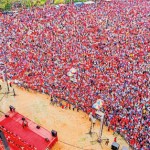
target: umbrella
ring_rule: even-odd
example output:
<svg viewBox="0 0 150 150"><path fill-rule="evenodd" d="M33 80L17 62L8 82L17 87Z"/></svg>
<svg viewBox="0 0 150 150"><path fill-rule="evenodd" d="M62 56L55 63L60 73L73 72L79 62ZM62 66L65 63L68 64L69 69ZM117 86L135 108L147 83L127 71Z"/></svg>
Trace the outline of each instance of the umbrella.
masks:
<svg viewBox="0 0 150 150"><path fill-rule="evenodd" d="M77 82L77 79L75 78L70 77L72 78L69 79L73 82Z"/></svg>
<svg viewBox="0 0 150 150"><path fill-rule="evenodd" d="M77 69L73 68L71 68L70 71L72 73L76 73L77 71Z"/></svg>
<svg viewBox="0 0 150 150"><path fill-rule="evenodd" d="M59 5L55 5L55 8L58 9L61 7Z"/></svg>
<svg viewBox="0 0 150 150"><path fill-rule="evenodd" d="M73 76L72 72L69 71L67 74L70 78L71 77Z"/></svg>

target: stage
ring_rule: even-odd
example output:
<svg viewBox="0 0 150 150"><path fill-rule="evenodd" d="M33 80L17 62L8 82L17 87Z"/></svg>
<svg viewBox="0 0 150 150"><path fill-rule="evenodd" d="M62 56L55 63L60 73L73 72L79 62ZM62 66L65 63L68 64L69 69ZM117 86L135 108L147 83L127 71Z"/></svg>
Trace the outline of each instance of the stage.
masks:
<svg viewBox="0 0 150 150"><path fill-rule="evenodd" d="M0 129L4 134L7 140L9 146L11 150L18 150L22 148L24 149L33 150L40 150L51 149L56 142L58 141L58 137L56 136L52 136L52 133L44 128L39 126L35 123L31 121L31 120L27 118L15 111L10 111L7 113L8 117L4 116L0 118ZM28 124L25 124L26 123Z"/></svg>

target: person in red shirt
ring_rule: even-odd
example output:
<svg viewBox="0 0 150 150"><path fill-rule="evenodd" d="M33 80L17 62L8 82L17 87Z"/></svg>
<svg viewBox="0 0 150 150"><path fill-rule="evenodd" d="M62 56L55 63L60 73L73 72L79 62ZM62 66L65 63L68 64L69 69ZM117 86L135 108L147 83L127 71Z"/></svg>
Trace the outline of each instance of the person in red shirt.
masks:
<svg viewBox="0 0 150 150"><path fill-rule="evenodd" d="M117 137L115 137L114 140L114 142L117 142Z"/></svg>

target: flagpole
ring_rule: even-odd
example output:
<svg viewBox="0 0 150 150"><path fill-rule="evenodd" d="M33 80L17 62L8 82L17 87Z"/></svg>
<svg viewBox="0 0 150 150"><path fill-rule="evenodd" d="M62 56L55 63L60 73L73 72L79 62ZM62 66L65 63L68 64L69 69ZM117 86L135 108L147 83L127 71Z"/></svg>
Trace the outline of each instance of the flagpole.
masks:
<svg viewBox="0 0 150 150"><path fill-rule="evenodd" d="M102 134L104 121L104 114L102 114L101 119L101 123L99 133L98 141L101 142L102 140Z"/></svg>

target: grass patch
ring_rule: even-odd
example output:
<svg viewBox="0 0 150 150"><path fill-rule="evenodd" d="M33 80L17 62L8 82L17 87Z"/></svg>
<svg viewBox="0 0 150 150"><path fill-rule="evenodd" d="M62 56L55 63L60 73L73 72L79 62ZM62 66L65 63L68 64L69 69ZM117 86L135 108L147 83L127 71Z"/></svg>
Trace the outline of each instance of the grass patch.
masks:
<svg viewBox="0 0 150 150"><path fill-rule="evenodd" d="M17 3L17 2L23 5L24 6L28 7L35 6L39 6L43 5L48 1L46 0L0 0L0 9L3 10L10 10L13 3ZM58 5L56 4L62 4L69 3L72 1L70 0L54 0L54 4ZM73 2L84 2L88 0L86 0L73 0Z"/></svg>
<svg viewBox="0 0 150 150"><path fill-rule="evenodd" d="M13 3L21 3L22 5L27 7L36 6L44 5L45 4L47 0L0 0L0 9L5 10L10 10Z"/></svg>
<svg viewBox="0 0 150 150"><path fill-rule="evenodd" d="M64 4L65 2L65 0L55 0L54 4ZM74 4L76 2L86 2L88 0L73 0ZM70 0L66 0L66 3L70 3L72 1Z"/></svg>
<svg viewBox="0 0 150 150"><path fill-rule="evenodd" d="M55 5L60 4L64 4L65 2L65 0L54 0L54 4L57 4Z"/></svg>
<svg viewBox="0 0 150 150"><path fill-rule="evenodd" d="M80 141L81 142L87 141L86 140L85 136L84 138L81 138Z"/></svg>

